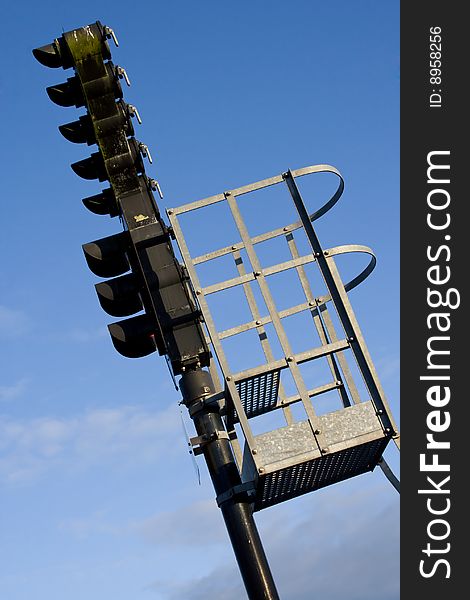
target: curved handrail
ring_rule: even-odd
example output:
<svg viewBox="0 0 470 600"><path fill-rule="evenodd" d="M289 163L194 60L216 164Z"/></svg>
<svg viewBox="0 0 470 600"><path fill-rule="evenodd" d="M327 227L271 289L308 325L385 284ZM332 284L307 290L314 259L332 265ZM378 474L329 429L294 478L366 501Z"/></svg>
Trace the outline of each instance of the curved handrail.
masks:
<svg viewBox="0 0 470 600"><path fill-rule="evenodd" d="M345 291L349 291L355 288L369 276L375 268L377 260L375 255L372 250L368 246L353 244L348 244L334 247L325 251L330 256L332 256L350 253L362 253L370 255L370 260L366 267L354 278L345 284L344 285ZM329 294L327 298L330 298Z"/></svg>

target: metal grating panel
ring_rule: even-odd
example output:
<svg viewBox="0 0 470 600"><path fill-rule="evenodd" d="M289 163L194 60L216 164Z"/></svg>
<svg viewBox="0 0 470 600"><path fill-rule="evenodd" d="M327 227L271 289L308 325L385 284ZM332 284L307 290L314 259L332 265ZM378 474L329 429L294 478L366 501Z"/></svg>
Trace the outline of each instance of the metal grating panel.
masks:
<svg viewBox="0 0 470 600"><path fill-rule="evenodd" d="M329 455L325 456L270 473L258 480L257 497L255 503L255 510L259 510L303 494L372 470L377 464L388 441L387 439L382 438Z"/></svg>
<svg viewBox="0 0 470 600"><path fill-rule="evenodd" d="M271 371L238 381L236 385L242 404L248 419L263 414L272 410L276 405L278 396L280 379L280 369ZM239 421L235 409L232 416L234 422Z"/></svg>

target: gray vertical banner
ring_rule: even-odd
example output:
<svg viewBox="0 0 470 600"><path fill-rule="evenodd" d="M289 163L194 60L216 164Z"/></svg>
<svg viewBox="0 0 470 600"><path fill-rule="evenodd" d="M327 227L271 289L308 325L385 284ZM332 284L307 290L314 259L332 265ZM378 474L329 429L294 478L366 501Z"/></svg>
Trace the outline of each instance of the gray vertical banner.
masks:
<svg viewBox="0 0 470 600"><path fill-rule="evenodd" d="M466 493L468 442L469 393L464 374L470 370L468 363L470 332L468 317L467 268L468 213L469 195L465 180L470 171L468 150L464 146L469 130L469 105L466 95L468 72L467 24L457 9L457 4L431 1L424 3L401 3L401 414L402 441L401 550L401 598L452 599L467 594L466 539L469 529L465 506L468 502Z"/></svg>

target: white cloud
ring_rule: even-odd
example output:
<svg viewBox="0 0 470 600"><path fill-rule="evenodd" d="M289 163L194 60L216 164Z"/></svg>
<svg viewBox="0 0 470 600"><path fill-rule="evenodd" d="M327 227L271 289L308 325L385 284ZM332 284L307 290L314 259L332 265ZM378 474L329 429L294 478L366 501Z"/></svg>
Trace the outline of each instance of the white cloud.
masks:
<svg viewBox="0 0 470 600"><path fill-rule="evenodd" d="M222 518L218 510L214 499L197 502L188 506L184 506L174 511L161 512L155 516L133 524L131 529L149 543L163 545L167 547L181 546L185 548L189 546L199 547L227 542L227 535L225 531Z"/></svg>
<svg viewBox="0 0 470 600"><path fill-rule="evenodd" d="M222 519L214 499L195 502L169 511L162 511L150 517L136 521L118 522L110 520L106 512L102 510L87 516L77 517L65 520L60 523L60 528L64 531L71 533L76 537L81 538L89 537L97 533L115 536L122 535L137 537L149 544L162 547L165 551L191 548L212 547L222 544L225 546L228 540Z"/></svg>
<svg viewBox="0 0 470 600"><path fill-rule="evenodd" d="M0 401L10 401L22 395L26 388L29 381L27 378L22 378L15 383L11 385L0 385Z"/></svg>
<svg viewBox="0 0 470 600"><path fill-rule="evenodd" d="M20 337L29 331L31 324L29 317L23 311L6 307L7 306L0 305L0 338L9 339Z"/></svg>
<svg viewBox="0 0 470 600"><path fill-rule="evenodd" d="M29 483L55 468L66 465L68 469L86 469L94 465L117 463L121 469L133 463L134 467L140 463L158 460L164 452L167 459L175 445L170 443L177 435L181 437L178 411L175 406L159 412L150 412L136 406L126 406L121 408L92 410L80 415L65 418L47 417L24 420L0 417L0 482L12 484ZM181 448L175 448L175 453Z"/></svg>
<svg viewBox="0 0 470 600"><path fill-rule="evenodd" d="M80 539L85 539L97 533L115 535L121 534L126 528L109 523L106 518L106 514L104 510L94 512L91 516L73 518L61 521L59 525L60 530L71 533L76 537Z"/></svg>

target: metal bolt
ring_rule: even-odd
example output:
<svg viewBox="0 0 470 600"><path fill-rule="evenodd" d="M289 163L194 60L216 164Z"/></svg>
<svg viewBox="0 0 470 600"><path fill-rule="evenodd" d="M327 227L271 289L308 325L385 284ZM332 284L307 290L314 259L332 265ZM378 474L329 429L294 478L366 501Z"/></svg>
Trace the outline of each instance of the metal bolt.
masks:
<svg viewBox="0 0 470 600"><path fill-rule="evenodd" d="M257 454L257 450L255 449L253 449L252 452L253 455L256 455Z"/></svg>
<svg viewBox="0 0 470 600"><path fill-rule="evenodd" d="M261 276L261 272L259 271L255 271L254 274L256 277Z"/></svg>
<svg viewBox="0 0 470 600"><path fill-rule="evenodd" d="M324 251L324 255L327 256L329 255L329 251L325 250L327 251Z"/></svg>
<svg viewBox="0 0 470 600"><path fill-rule="evenodd" d="M319 429L315 429L314 432L315 435L317 435L321 434L321 430Z"/></svg>
<svg viewBox="0 0 470 600"><path fill-rule="evenodd" d="M376 413L377 415L381 415L383 414L383 410L382 409L378 409Z"/></svg>
<svg viewBox="0 0 470 600"><path fill-rule="evenodd" d="M349 336L349 341L351 342L355 341L355 339L352 335L350 338Z"/></svg>
<svg viewBox="0 0 470 600"><path fill-rule="evenodd" d="M202 294L202 290L200 289L196 289L196 293L197 295L201 295Z"/></svg>
<svg viewBox="0 0 470 600"><path fill-rule="evenodd" d="M308 305L312 307L315 306L315 302L314 301L310 301L309 300Z"/></svg>
<svg viewBox="0 0 470 600"><path fill-rule="evenodd" d="M316 252L315 255L315 257L320 257L321 255L321 253L320 252Z"/></svg>
<svg viewBox="0 0 470 600"><path fill-rule="evenodd" d="M170 215L172 215L174 211L172 210L174 209L170 209L166 212Z"/></svg>
<svg viewBox="0 0 470 600"><path fill-rule="evenodd" d="M391 429L389 428L385 428L385 432L388 433L392 432L391 431Z"/></svg>
<svg viewBox="0 0 470 600"><path fill-rule="evenodd" d="M329 452L329 448L327 447L324 448L323 449L322 447L321 452L325 454Z"/></svg>
<svg viewBox="0 0 470 600"><path fill-rule="evenodd" d="M229 191L228 191L223 195L227 196L231 196L233 194Z"/></svg>
<svg viewBox="0 0 470 600"><path fill-rule="evenodd" d="M265 470L263 467L260 467L258 470L259 473L262 474L266 471Z"/></svg>
<svg viewBox="0 0 470 600"><path fill-rule="evenodd" d="M232 379L232 377L231 376L227 376L226 379L226 381L231 381Z"/></svg>
<svg viewBox="0 0 470 600"><path fill-rule="evenodd" d="M261 321L260 320L256 320L255 324L256 322L256 325L261 325Z"/></svg>
<svg viewBox="0 0 470 600"><path fill-rule="evenodd" d="M317 304L321 304L322 302L322 301L321 297L317 297L319 298L316 298L316 302Z"/></svg>
<svg viewBox="0 0 470 600"><path fill-rule="evenodd" d="M337 386L341 386L342 385L342 381L338 380L335 382Z"/></svg>
<svg viewBox="0 0 470 600"><path fill-rule="evenodd" d="M283 230L285 232L286 232L290 229L288 227L284 227Z"/></svg>
<svg viewBox="0 0 470 600"><path fill-rule="evenodd" d="M287 359L288 362L292 362L294 360L292 356L288 356Z"/></svg>
<svg viewBox="0 0 470 600"><path fill-rule="evenodd" d="M232 247L232 250L236 250L237 248L234 244Z"/></svg>

